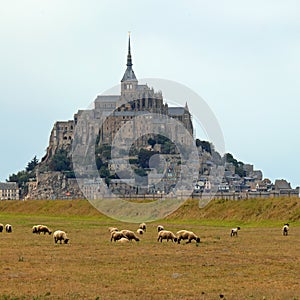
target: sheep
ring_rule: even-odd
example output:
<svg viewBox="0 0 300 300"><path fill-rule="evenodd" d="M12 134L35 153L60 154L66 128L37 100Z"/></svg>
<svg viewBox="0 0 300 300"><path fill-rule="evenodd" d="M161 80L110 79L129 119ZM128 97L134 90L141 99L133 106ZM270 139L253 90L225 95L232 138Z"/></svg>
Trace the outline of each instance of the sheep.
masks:
<svg viewBox="0 0 300 300"><path fill-rule="evenodd" d="M35 232L39 234L43 232L44 234L44 236L47 232L50 236L52 233L52 232L47 226L43 225L37 225L37 232Z"/></svg>
<svg viewBox="0 0 300 300"><path fill-rule="evenodd" d="M142 229L145 233L146 231L146 227L147 227L145 223L141 223L139 226L139 229Z"/></svg>
<svg viewBox="0 0 300 300"><path fill-rule="evenodd" d="M115 231L119 231L118 228L114 227L109 227L108 229L110 233L111 233Z"/></svg>
<svg viewBox="0 0 300 300"><path fill-rule="evenodd" d="M157 242L158 241L162 242L163 239L166 239L168 243L169 240L171 240L171 241L176 243L177 242L177 238L174 234L173 232L165 230L161 230L160 232L159 230Z"/></svg>
<svg viewBox="0 0 300 300"><path fill-rule="evenodd" d="M238 231L242 228L239 227L235 227L237 228L232 228L231 231L230 235L231 237L234 236L238 236Z"/></svg>
<svg viewBox="0 0 300 300"><path fill-rule="evenodd" d="M32 232L33 234L37 234L38 232L38 227L42 225L34 225L32 228Z"/></svg>
<svg viewBox="0 0 300 300"><path fill-rule="evenodd" d="M66 234L67 233L61 230L58 230L54 232L53 236L55 244L59 241L60 241L60 245L61 244L63 240L65 244L67 244L69 240L69 239Z"/></svg>
<svg viewBox="0 0 300 300"><path fill-rule="evenodd" d="M144 230L140 228L138 228L137 231L138 234L143 235L144 234Z"/></svg>
<svg viewBox="0 0 300 300"><path fill-rule="evenodd" d="M123 238L127 238L126 237L122 232L118 231L113 231L111 234L111 243L112 241L112 240L117 241Z"/></svg>
<svg viewBox="0 0 300 300"><path fill-rule="evenodd" d="M6 224L5 227L5 229L7 233L11 233L12 231L12 226L10 224Z"/></svg>
<svg viewBox="0 0 300 300"><path fill-rule="evenodd" d="M128 238L123 237L120 239L116 241L119 243L126 243L130 241L127 239Z"/></svg>
<svg viewBox="0 0 300 300"><path fill-rule="evenodd" d="M186 244L189 243L191 243L192 240L195 240L197 244L200 243L200 238L194 233L190 231L185 230L181 230L176 233L178 244L180 244L180 241L183 240L188 240Z"/></svg>
<svg viewBox="0 0 300 300"><path fill-rule="evenodd" d="M129 230L121 230L121 232L126 238L130 240L130 241L134 239L134 240L138 242L139 241L141 240L134 234L135 233Z"/></svg>
<svg viewBox="0 0 300 300"><path fill-rule="evenodd" d="M4 228L4 226L1 222L0 224L0 232L2 232Z"/></svg>
<svg viewBox="0 0 300 300"><path fill-rule="evenodd" d="M158 233L159 232L165 229L164 228L162 225L158 225L157 228Z"/></svg>
<svg viewBox="0 0 300 300"><path fill-rule="evenodd" d="M289 228L289 224L287 223L285 224L284 225L282 229L282 232L284 236L287 236L288 234Z"/></svg>

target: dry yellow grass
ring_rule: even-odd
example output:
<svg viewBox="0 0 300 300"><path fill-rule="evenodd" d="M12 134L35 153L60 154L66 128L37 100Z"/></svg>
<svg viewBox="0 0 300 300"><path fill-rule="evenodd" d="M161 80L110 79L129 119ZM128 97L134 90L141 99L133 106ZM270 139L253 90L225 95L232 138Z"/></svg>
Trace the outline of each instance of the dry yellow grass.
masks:
<svg viewBox="0 0 300 300"><path fill-rule="evenodd" d="M0 233L0 249L1 253L0 266L0 299L98 299L190 299L220 299L220 294L224 295L225 299L272 299L293 300L300 299L300 227L291 225L289 237L282 236L281 227L242 227L238 237L230 237L230 227L225 223L221 226L208 226L184 221L166 220L149 224L146 232L139 243L134 242L126 244L111 243L108 227L114 225L122 229L137 230L137 224L126 224L108 219L93 211L90 217L72 216L71 212L61 211L55 217L52 205L46 203L51 216L46 216L43 211L31 213L23 208L22 214L10 213L8 208L4 209L0 207L0 222L13 224L13 233ZM192 230L202 238L198 248L195 243L189 244L157 243L156 226L160 223L173 232L182 229ZM31 234L31 226L40 223L47 224L52 230L61 229L66 231L70 239L70 245L55 245L52 236ZM70 205L74 206L74 202L52 204L59 206ZM30 204L30 208L33 212L34 204ZM74 209L78 213L78 208Z"/></svg>

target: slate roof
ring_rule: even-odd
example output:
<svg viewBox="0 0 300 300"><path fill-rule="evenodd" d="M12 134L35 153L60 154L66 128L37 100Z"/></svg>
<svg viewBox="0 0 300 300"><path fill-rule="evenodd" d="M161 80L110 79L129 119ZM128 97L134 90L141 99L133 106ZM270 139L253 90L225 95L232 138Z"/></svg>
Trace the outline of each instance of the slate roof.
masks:
<svg viewBox="0 0 300 300"><path fill-rule="evenodd" d="M1 190L17 189L17 187L18 189L17 184L16 182L0 182L0 190Z"/></svg>
<svg viewBox="0 0 300 300"><path fill-rule="evenodd" d="M183 115L185 112L185 108L183 107L169 107L168 110L168 112L170 116L174 116Z"/></svg>

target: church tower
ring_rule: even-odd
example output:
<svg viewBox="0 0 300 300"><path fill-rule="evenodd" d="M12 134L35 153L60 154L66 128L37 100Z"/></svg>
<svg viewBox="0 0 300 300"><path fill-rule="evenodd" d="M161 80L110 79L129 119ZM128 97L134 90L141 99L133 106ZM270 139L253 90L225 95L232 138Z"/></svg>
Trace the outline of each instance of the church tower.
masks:
<svg viewBox="0 0 300 300"><path fill-rule="evenodd" d="M127 67L126 70L121 81L121 96L125 96L125 98L127 98L126 95L132 95L136 90L138 84L138 80L137 80L134 72L132 68L132 60L131 53L130 36L130 32L129 34L128 45L127 64L126 63Z"/></svg>

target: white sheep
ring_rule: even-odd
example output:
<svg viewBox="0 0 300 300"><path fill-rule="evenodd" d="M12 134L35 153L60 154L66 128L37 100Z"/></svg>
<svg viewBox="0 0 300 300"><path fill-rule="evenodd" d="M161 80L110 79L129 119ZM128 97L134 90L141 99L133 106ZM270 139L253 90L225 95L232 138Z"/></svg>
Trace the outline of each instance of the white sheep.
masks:
<svg viewBox="0 0 300 300"><path fill-rule="evenodd" d="M159 230L157 241L163 242L161 241L164 239L168 240L167 241L167 243L170 239L173 242L177 242L177 238L173 232L165 230L161 230L160 232Z"/></svg>
<svg viewBox="0 0 300 300"><path fill-rule="evenodd" d="M114 232L115 231L119 231L117 227L109 227L108 229L110 233Z"/></svg>
<svg viewBox="0 0 300 300"><path fill-rule="evenodd" d="M284 224L284 225L282 229L283 235L286 236L288 235L289 228L289 224L288 223Z"/></svg>
<svg viewBox="0 0 300 300"><path fill-rule="evenodd" d="M197 244L200 243L200 239L196 234L191 231L183 230L181 230L176 233L178 244L180 244L180 241L183 240L188 240L187 243L191 243L192 240L195 240Z"/></svg>
<svg viewBox="0 0 300 300"><path fill-rule="evenodd" d="M238 231L242 228L239 227L235 227L237 228L232 228L231 231L230 235L231 237L234 236L238 236Z"/></svg>
<svg viewBox="0 0 300 300"><path fill-rule="evenodd" d="M145 233L146 231L146 229L147 227L145 223L141 223L139 226L139 229L142 229Z"/></svg>
<svg viewBox="0 0 300 300"><path fill-rule="evenodd" d="M69 238L67 236L66 232L65 232L61 230L58 230L54 232L53 236L55 244L59 241L60 241L60 245L61 244L63 240L65 244L67 244L69 240Z"/></svg>
<svg viewBox="0 0 300 300"><path fill-rule="evenodd" d="M144 234L144 230L140 228L138 228L137 231L138 234L143 235Z"/></svg>
<svg viewBox="0 0 300 300"><path fill-rule="evenodd" d="M164 228L162 225L158 225L157 228L158 233L159 232L165 229Z"/></svg>
<svg viewBox="0 0 300 300"><path fill-rule="evenodd" d="M134 234L135 233L129 230L121 230L121 232L126 238L130 240L130 241L134 239L136 241L140 241L140 239Z"/></svg>
<svg viewBox="0 0 300 300"><path fill-rule="evenodd" d="M52 233L52 232L47 226L43 225L37 225L37 229L36 227L37 232L36 232L37 234L44 233L44 236L47 232L50 236Z"/></svg>
<svg viewBox="0 0 300 300"><path fill-rule="evenodd" d="M8 224L6 224L5 227L5 229L7 233L11 233L12 231L12 225Z"/></svg>
<svg viewBox="0 0 300 300"><path fill-rule="evenodd" d="M4 226L1 222L0 224L0 232L2 232L4 228Z"/></svg>
<svg viewBox="0 0 300 300"><path fill-rule="evenodd" d="M117 241L123 238L127 238L126 237L122 232L118 231L114 231L112 232L111 233L111 243L112 241L112 240Z"/></svg>
<svg viewBox="0 0 300 300"><path fill-rule="evenodd" d="M123 237L120 239L116 241L119 243L128 243L129 241L127 238Z"/></svg>

